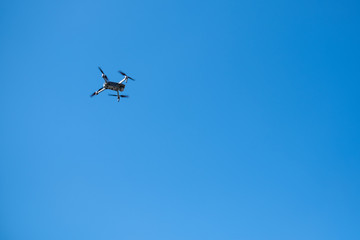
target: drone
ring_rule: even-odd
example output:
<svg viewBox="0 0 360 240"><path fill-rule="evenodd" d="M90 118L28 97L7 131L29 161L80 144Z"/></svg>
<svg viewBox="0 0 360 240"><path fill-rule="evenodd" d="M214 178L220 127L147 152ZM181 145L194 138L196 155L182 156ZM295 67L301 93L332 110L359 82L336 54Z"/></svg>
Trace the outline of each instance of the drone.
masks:
<svg viewBox="0 0 360 240"><path fill-rule="evenodd" d="M104 79L105 83L102 85L104 86L89 96L92 97L96 95L107 89L112 90L117 92L117 94L109 94L109 96L117 96L118 102L120 101L120 98L127 98L130 96L126 95L120 95L118 91L123 92L125 88L125 84L123 84L123 82L127 83L128 79L135 81L136 80L127 75L123 72L121 71L117 71L124 76L124 80L123 78L120 82L112 82L108 80L108 78L100 67L98 67L102 74L102 76L100 76Z"/></svg>

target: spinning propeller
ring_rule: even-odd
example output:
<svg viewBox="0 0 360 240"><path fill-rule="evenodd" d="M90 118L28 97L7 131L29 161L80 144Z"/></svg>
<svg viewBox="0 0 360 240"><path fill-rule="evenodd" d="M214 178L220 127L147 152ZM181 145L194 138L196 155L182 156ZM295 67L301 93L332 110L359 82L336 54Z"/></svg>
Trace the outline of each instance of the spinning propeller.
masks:
<svg viewBox="0 0 360 240"><path fill-rule="evenodd" d="M136 80L127 75L123 72L122 71L118 71L119 73L123 75L127 78L132 80L134 81ZM127 80L126 81L127 83Z"/></svg>
<svg viewBox="0 0 360 240"><path fill-rule="evenodd" d="M102 74L102 78L107 82L108 80L107 76L106 76L100 67L98 67Z"/></svg>
<svg viewBox="0 0 360 240"><path fill-rule="evenodd" d="M123 98L127 98L130 96L126 95L119 95L121 97ZM110 96L116 96L117 98L118 95L114 94L107 94Z"/></svg>

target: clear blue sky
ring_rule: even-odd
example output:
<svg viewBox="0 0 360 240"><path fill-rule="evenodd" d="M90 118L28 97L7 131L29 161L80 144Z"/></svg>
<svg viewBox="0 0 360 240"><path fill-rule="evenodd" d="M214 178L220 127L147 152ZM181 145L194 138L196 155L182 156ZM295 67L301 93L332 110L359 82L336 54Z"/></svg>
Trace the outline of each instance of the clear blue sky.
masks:
<svg viewBox="0 0 360 240"><path fill-rule="evenodd" d="M15 1L0 2L0 65L2 85L0 111L0 239L9 240L117 239L192 240L255 240L270 239L279 240L360 239L360 93L360 18L358 1L317 1L311 0L275 1L189 1ZM91 99L89 95L103 85L98 66L103 68L110 80L119 81L121 77L116 70L123 70L138 80L128 83L124 93L131 96L119 102L105 92Z"/></svg>

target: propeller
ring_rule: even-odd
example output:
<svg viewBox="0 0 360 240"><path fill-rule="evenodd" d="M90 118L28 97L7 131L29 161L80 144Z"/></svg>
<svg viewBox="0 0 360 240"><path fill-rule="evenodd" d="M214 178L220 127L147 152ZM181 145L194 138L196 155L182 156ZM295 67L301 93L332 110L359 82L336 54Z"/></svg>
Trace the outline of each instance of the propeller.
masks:
<svg viewBox="0 0 360 240"><path fill-rule="evenodd" d="M119 95L121 97L123 98L127 98L130 96L126 95ZM118 95L114 94L107 94L110 96L116 96L117 98Z"/></svg>
<svg viewBox="0 0 360 240"><path fill-rule="evenodd" d="M122 71L118 71L119 73L134 81L136 80L132 78L127 75L123 72Z"/></svg>
<svg viewBox="0 0 360 240"><path fill-rule="evenodd" d="M106 82L108 81L108 80L107 76L104 74L103 70L99 67L98 67L102 74L102 79L103 77Z"/></svg>

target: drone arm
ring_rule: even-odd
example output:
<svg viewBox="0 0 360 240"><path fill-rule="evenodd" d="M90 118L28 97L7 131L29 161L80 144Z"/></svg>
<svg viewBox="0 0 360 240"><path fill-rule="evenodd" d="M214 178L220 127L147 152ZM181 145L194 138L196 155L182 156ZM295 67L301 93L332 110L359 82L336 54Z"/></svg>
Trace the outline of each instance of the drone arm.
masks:
<svg viewBox="0 0 360 240"><path fill-rule="evenodd" d="M98 94L106 89L103 87L101 88L97 91L97 95Z"/></svg>
<svg viewBox="0 0 360 240"><path fill-rule="evenodd" d="M127 78L125 75L124 79L123 79L118 83L121 84L128 79Z"/></svg>
<svg viewBox="0 0 360 240"><path fill-rule="evenodd" d="M101 88L97 91L95 92L91 95L90 96L92 97L99 94L101 92L105 90L105 88L103 87Z"/></svg>

